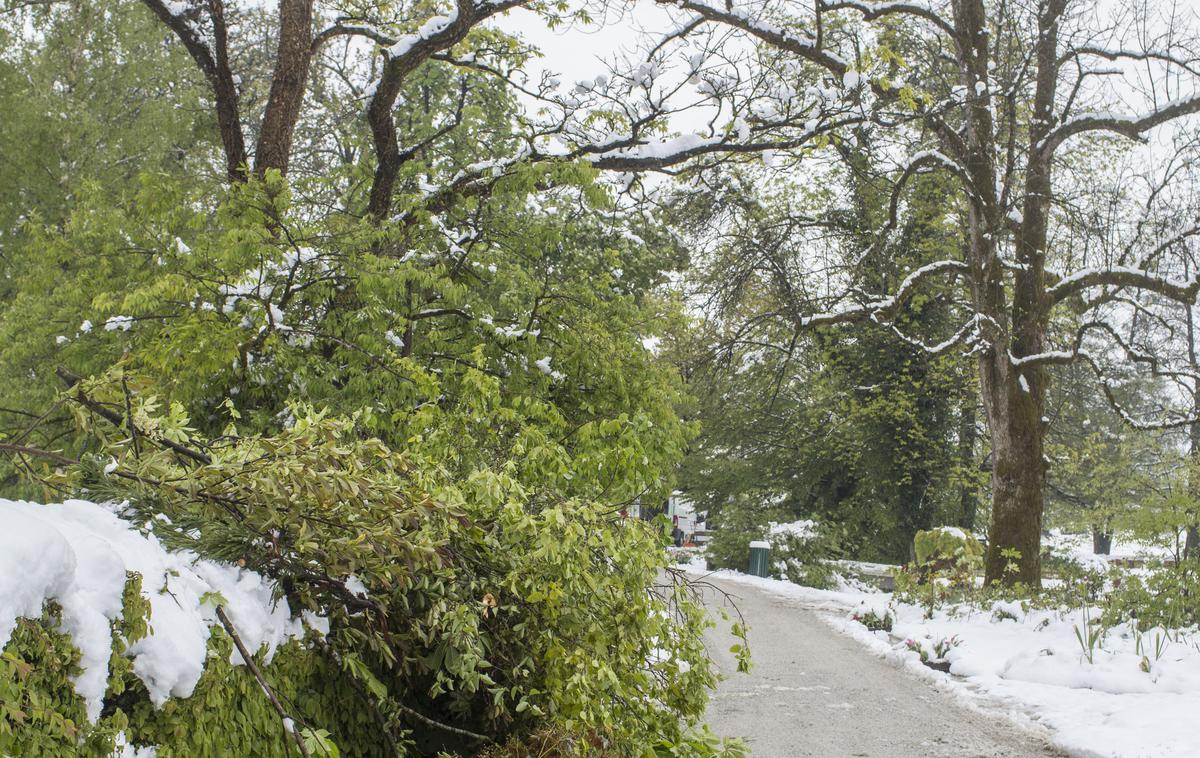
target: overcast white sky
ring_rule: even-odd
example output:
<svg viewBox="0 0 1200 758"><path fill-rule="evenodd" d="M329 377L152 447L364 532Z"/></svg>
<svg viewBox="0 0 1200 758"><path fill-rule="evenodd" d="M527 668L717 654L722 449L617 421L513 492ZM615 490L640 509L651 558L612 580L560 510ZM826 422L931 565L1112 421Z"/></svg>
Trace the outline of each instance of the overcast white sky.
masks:
<svg viewBox="0 0 1200 758"><path fill-rule="evenodd" d="M560 74L565 85L583 79L592 79L606 70L602 61L613 57L616 53L633 48L646 31L662 33L674 26L668 11L655 3L642 2L635 4L615 3L605 19L598 19L599 23L564 25L551 32L540 17L524 9L515 9L497 20L496 26L511 33L517 33L542 51L543 57L533 65L528 73L534 82L544 69Z"/></svg>

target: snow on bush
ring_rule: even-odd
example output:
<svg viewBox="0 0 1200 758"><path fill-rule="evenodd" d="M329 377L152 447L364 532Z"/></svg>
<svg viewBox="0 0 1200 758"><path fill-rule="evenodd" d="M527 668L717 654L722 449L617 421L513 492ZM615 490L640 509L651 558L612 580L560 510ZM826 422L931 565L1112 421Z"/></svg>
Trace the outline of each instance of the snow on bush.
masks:
<svg viewBox="0 0 1200 758"><path fill-rule="evenodd" d="M211 625L218 624L214 603L222 602L236 630L251 651L266 646L268 659L278 645L304 634L303 624L292 618L286 600L273 601L271 584L259 575L235 566L202 559L190 552L168 552L153 534L144 534L118 516L115 507L76 500L50 505L0 500L0 636L0 649L7 645L19 617L39 618L46 600L55 600L62 606L62 626L81 653L80 669L74 683L92 721L99 717L109 673L108 664L112 651L111 622L120 617L127 571L142 575L143 591L151 603L150 634L129 648L135 674L143 681L153 702L159 706L170 697L190 697L203 671ZM230 663L243 663L235 649Z"/></svg>
<svg viewBox="0 0 1200 758"><path fill-rule="evenodd" d="M771 522L769 526L769 537L785 537L790 536L795 537L801 540L808 540L817 536L817 526L816 521L805 519L784 523Z"/></svg>

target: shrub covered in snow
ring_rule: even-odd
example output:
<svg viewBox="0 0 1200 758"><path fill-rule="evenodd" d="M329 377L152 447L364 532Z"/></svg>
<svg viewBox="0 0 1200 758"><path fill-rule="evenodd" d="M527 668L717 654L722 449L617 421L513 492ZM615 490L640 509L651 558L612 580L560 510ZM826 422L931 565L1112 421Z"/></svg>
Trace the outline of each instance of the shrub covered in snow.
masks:
<svg viewBox="0 0 1200 758"><path fill-rule="evenodd" d="M285 755L280 719L249 672L216 614L219 604L274 689L328 729L361 742L367 755L381 742L370 735L353 705L353 691L340 683L311 645L326 627L323 619L311 616L307 625L291 615L286 598L276 598L275 586L253 571L166 549L158 539L117 516L113 509L80 500L46 506L0 499L0 648L0 755L112 755L151 755L154 746L167 755Z"/></svg>
<svg viewBox="0 0 1200 758"><path fill-rule="evenodd" d="M982 565L983 548L978 539L955 527L940 527L928 530L918 531L914 537L914 550L916 561L919 566L939 566L950 567L962 564L972 567Z"/></svg>
<svg viewBox="0 0 1200 758"><path fill-rule="evenodd" d="M473 416L428 414L427 422L442 429L414 437L399 451L372 434L370 420L359 414L343 417L297 404L291 407L288 426L273 433L242 434L231 424L219 438L203 438L177 404L166 408L128 373L119 384L100 377L81 386L91 402L80 413L106 454L65 472L59 486L130 498L129 514L171 548L244 565L277 583L292 613L316 613L332 627L317 651L362 718L374 722L374 739L422 754L476 754L483 746L550 730L632 751L650 741L686 751L709 738L696 730L715 677L702 640L708 617L681 583L659 584L665 536L650 522L616 518L610 503L589 498L578 477L565 477L570 456L554 442L531 432L519 439L526 457L495 466L486 451L468 447L469 429L482 437L513 420L495 385L479 374ZM141 449L124 433L89 415L94 407L125 396L123 384L134 389ZM358 753L361 744L331 722L305 720L330 732L334 743ZM470 474L449 470L444 462L463 455L473 455ZM618 448L607 433L597 443L605 456Z"/></svg>
<svg viewBox="0 0 1200 758"><path fill-rule="evenodd" d="M821 588L832 588L838 584L838 573L832 560L841 556L840 545L833 530L812 520L803 519L797 521L780 523L770 522L767 539L772 549L771 558L778 575L800 585Z"/></svg>
<svg viewBox="0 0 1200 758"><path fill-rule="evenodd" d="M895 589L898 597L921 605L930 614L939 604L967 598L975 589L977 576L983 565L983 547L976 538L955 527L941 527L916 533L914 540L915 561L901 568L895 575Z"/></svg>

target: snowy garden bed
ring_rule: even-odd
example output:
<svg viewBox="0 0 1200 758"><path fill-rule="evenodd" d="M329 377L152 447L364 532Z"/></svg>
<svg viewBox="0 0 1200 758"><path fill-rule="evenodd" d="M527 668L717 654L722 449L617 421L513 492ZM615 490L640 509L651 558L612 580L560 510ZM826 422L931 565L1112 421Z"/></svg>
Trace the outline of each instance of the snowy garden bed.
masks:
<svg viewBox="0 0 1200 758"><path fill-rule="evenodd" d="M1015 602L993 602L984 607L965 605L936 609L929 618L924 607L897 602L891 594L848 587L833 592L722 570L711 576L752 586L802 602L836 628L861 642L870 650L957 695L967 706L1005 714L1023 726L1043 725L1057 744L1074 755L1122 758L1170 758L1196 755L1200 748L1191 719L1200 711L1200 634L1195 630L1150 630L1139 634L1129 626L1111 628L1101 640L1093 623L1096 612L1088 609L1036 610ZM891 630L867 628L887 619ZM703 571L699 560L688 566L691 573Z"/></svg>
<svg viewBox="0 0 1200 758"><path fill-rule="evenodd" d="M1176 551L1164 544L1155 544L1120 533L1113 535L1109 554L1100 555L1093 552L1091 535L1066 533L1058 529L1052 529L1045 538L1045 546L1052 556L1074 561L1083 565L1100 565L1114 563L1138 564L1156 561L1170 561L1176 559ZM1185 534L1176 535L1182 545Z"/></svg>

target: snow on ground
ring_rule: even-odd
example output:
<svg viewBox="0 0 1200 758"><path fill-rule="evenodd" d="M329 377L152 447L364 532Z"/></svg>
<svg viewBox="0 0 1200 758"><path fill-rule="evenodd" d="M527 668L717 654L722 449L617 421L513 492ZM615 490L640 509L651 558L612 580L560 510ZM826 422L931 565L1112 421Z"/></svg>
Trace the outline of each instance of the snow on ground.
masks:
<svg viewBox="0 0 1200 758"><path fill-rule="evenodd" d="M1071 559L1083 565L1094 565L1115 560L1134 561L1175 559L1174 550L1164 545L1157 545L1120 534L1114 535L1109 555L1094 555L1091 535L1065 533L1058 529L1052 529L1043 539L1043 543L1050 551L1052 555Z"/></svg>
<svg viewBox="0 0 1200 758"><path fill-rule="evenodd" d="M1088 616L1083 609L1066 611L1026 610L1018 603L997 603L988 608L963 608L958 611L939 610L926 620L923 608L894 602L891 594L848 589L825 591L723 570L710 574L797 600L875 653L957 695L967 706L988 711L1002 710L1020 725L1040 724L1052 731L1055 742L1073 755L1110 758L1177 758L1200 755L1200 743L1193 720L1200 711L1200 631L1173 633L1152 630L1138 638L1129 628L1112 629L1089 662L1075 630L1085 630ZM851 617L869 610L894 615L892 632L871 631ZM919 648L932 660L935 646L942 648L951 673L936 671L921 663ZM705 575L700 558L685 567L692 575Z"/></svg>
<svg viewBox="0 0 1200 758"><path fill-rule="evenodd" d="M110 622L120 617L127 570L141 573L143 594L151 600L150 635L129 647L135 674L144 682L154 704L161 705L168 697L190 697L203 671L211 625L218 624L214 602L223 602L233 626L251 651L266 646L269 655L286 640L304 635L303 625L291 617L286 600L272 601L272 585L258 574L230 565L202 559L190 552L168 552L153 534L144 534L116 515L118 508L76 500L46 505L0 499L0 630L0 650L8 643L18 617L39 618L46 600L56 599L62 607L62 627L81 651L81 672L74 682L92 720L98 718L106 686L111 648ZM243 663L235 648L231 662Z"/></svg>

